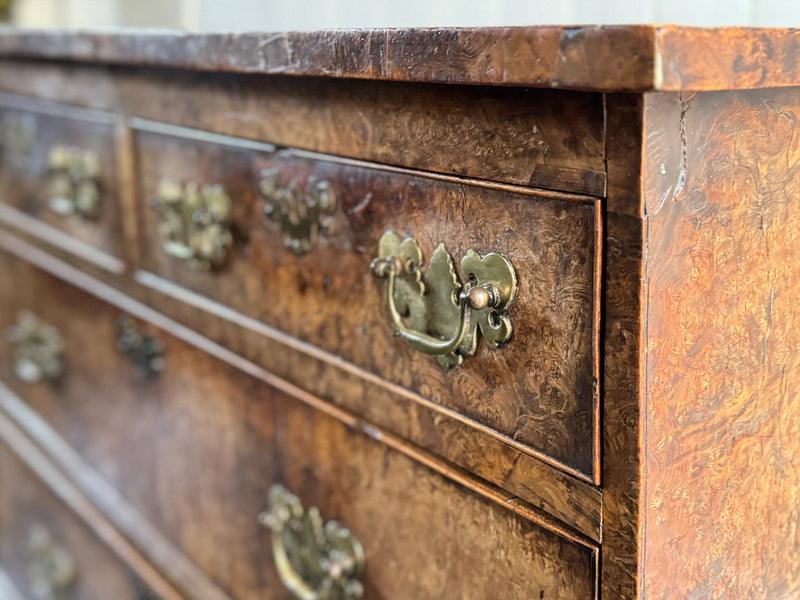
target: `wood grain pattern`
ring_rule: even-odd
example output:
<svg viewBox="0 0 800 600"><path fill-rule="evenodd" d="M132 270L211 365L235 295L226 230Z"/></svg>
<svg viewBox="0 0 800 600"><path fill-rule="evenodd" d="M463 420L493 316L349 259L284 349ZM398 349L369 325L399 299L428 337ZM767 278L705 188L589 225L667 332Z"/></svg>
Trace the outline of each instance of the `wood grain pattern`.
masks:
<svg viewBox="0 0 800 600"><path fill-rule="evenodd" d="M595 409L597 370L596 257L596 201L556 200L443 182L302 157L289 152L270 154L140 131L136 133L140 188L139 209L143 268L314 345L486 425L585 474L595 478ZM382 283L373 277L367 265L377 254L377 241L385 229L416 237L427 260L440 242L459 260L471 248L502 253L515 265L520 288L510 314L514 325L514 340L501 349L489 349L483 342L477 355L451 371L442 370L430 357L419 354L395 338L382 299ZM158 216L148 205L162 178L223 186L234 202L234 248L229 263L213 273L191 271L161 250ZM294 182L302 187L311 173L329 183L339 203L334 228L311 253L299 258L283 246L279 226L266 220L256 192L261 170L278 168L283 185Z"/></svg>
<svg viewBox="0 0 800 600"><path fill-rule="evenodd" d="M611 92L661 90L667 91L760 88L797 85L800 81L800 64L795 58L800 40L800 31L794 29L722 28L698 28L655 25L386 29L330 31L298 33L208 34L141 34L8 31L0 33L0 55L110 64L167 67L196 70L445 83L565 88Z"/></svg>
<svg viewBox="0 0 800 600"><path fill-rule="evenodd" d="M10 135L0 145L0 186L3 190L2 201L49 226L111 257L110 261L100 258L97 262L105 263L121 258L123 249L120 240L120 220L113 115L106 113L62 107L58 109L32 101L21 101L16 97L10 97L0 94L0 122L7 128L24 121L31 129L32 147L23 162L13 161ZM100 207L98 217L90 219L57 214L49 208L48 169L47 161L50 148L55 145L72 146L95 153L100 161Z"/></svg>
<svg viewBox="0 0 800 600"><path fill-rule="evenodd" d="M5 251L68 283L118 306L123 311L156 324L173 335L281 389L281 384L311 392L305 396L317 409L343 417L345 422L380 436L384 442L394 438L397 449L407 451L406 440L508 492L506 505L516 507L517 501L535 506L539 512L526 516L553 528L554 518L598 543L601 538L601 492L576 473L571 475L531 454L518 444L470 420L341 360L337 357L214 303L180 289L161 280L141 279L148 287L135 286L123 278L114 282L142 301L137 301L64 262L72 257L65 253L60 260L5 232L0 232L0 246ZM214 342L177 323L196 323ZM459 476L458 480L480 492L469 479ZM436 463L429 460L424 463L435 468ZM96 269L95 276L105 275ZM442 469L447 476L455 475Z"/></svg>
<svg viewBox="0 0 800 600"><path fill-rule="evenodd" d="M608 161L609 185L608 209L605 213L605 244L603 290L604 305L603 320L604 343L602 388L603 406L603 531L601 597L628 599L640 598L641 523L640 510L640 450L641 390L643 386L642 357L647 316L643 313L643 243L646 227L641 215L641 147L644 128L643 100L641 96L614 94L607 97L609 132Z"/></svg>
<svg viewBox="0 0 800 600"><path fill-rule="evenodd" d="M19 94L112 111L279 145L432 171L596 195L605 194L603 105L601 95L546 90L407 84L382 84L378 82L227 74L201 74L164 70L103 69L99 67L8 61L0 72L0 89Z"/></svg>
<svg viewBox="0 0 800 600"><path fill-rule="evenodd" d="M134 572L109 550L77 516L71 513L4 443L0 444L0 562L15 586L25 598L36 598L40 592L34 592L29 579L26 552L30 532L35 528L45 528L55 544L67 551L74 561L76 572L75 581L69 588L58 593L57 598L67 600L105 600L112 598L123 600L138 600L136 585L143 586Z"/></svg>
<svg viewBox="0 0 800 600"><path fill-rule="evenodd" d="M268 486L276 480L305 484L311 498L325 514L340 517L352 527L368 549L367 588L386 598L407 598L408 585L414 586L414 598L440 598L444 586L459 582L458 597L485 598L484 557L496 554L502 546L506 561L493 567L501 579L490 583L500 598L529 597L540 593L563 599L594 597L597 557L593 546L570 542L455 484L359 430L348 427L233 369L167 335L167 368L162 378L146 383L118 388L126 376L125 361L106 349L114 341L110 325L116 310L58 283L65 305L61 319L50 305L48 317L59 326L65 338L86 349L86 356L71 354L70 371L56 387L14 385L49 422L154 523L235 598L263 598L279 588L270 564L268 537L254 519L265 503ZM428 555L413 551L419 539L426 538L433 555L449 557L446 564L431 563ZM314 469L300 459L309 437L316 440ZM34 302L39 293L30 288L17 296ZM0 378L8 378L7 357L0 365ZM448 526L444 513L460 518ZM114 402L98 391L113 390ZM94 324L91 331L85 325L89 314ZM340 505L332 503L334 498L351 500ZM29 274L23 281L34 283L37 278ZM408 573L421 574L410 584ZM49 310L41 300L36 310ZM524 568L526 579L514 577ZM330 463L320 462L321 455L328 455Z"/></svg>
<svg viewBox="0 0 800 600"><path fill-rule="evenodd" d="M797 197L800 186L800 107L797 90L776 90L768 92L726 92L691 95L662 94L646 96L645 197L648 225L646 239L647 333L643 436L643 594L648 598L791 598L800 594L800 570L796 558L800 549L798 487L800 480L797 445L800 434L800 401L794 392L799 357L797 285L800 226Z"/></svg>
<svg viewBox="0 0 800 600"><path fill-rule="evenodd" d="M0 381L0 437L28 467L98 535L162 600L179 600L185 597L194 600L231 600L211 582L208 578L159 532L105 480L91 467L32 409Z"/></svg>

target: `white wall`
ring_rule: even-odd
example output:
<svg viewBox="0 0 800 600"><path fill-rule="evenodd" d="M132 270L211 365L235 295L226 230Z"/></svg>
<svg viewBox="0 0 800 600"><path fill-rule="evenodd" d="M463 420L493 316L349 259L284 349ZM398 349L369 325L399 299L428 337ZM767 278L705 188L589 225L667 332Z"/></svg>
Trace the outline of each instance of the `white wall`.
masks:
<svg viewBox="0 0 800 600"><path fill-rule="evenodd" d="M16 0L15 22L23 26L105 28L118 26L179 28L192 30L275 31L347 27L420 26L454 26L617 23L669 23L706 26L741 25L800 27L800 0L482 0L126 0Z"/></svg>

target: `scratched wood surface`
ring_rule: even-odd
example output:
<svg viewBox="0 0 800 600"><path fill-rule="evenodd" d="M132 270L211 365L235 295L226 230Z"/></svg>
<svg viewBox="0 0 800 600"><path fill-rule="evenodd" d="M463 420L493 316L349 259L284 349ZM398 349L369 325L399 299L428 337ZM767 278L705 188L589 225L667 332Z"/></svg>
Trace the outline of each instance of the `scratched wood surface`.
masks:
<svg viewBox="0 0 800 600"><path fill-rule="evenodd" d="M122 256L120 213L113 115L92 111L73 110L68 107L62 107L54 113L37 111L37 103L0 96L0 186L3 190L1 201L17 209L51 227L114 257ZM48 185L48 153L53 146L72 147L95 153L100 163L100 176L98 182L100 193L100 204L96 216L86 219L76 215L60 215L49 208L50 192Z"/></svg>
<svg viewBox="0 0 800 600"><path fill-rule="evenodd" d="M795 60L800 33L797 29L721 28L698 28L663 25L624 25L620 26L570 26L337 30L299 33L211 34L162 33L154 34L119 34L19 31L0 32L0 54L12 57L55 58L83 62L183 68L198 70L447 83L543 87L616 92L626 91L784 87L800 83L800 62Z"/></svg>
<svg viewBox="0 0 800 600"><path fill-rule="evenodd" d="M65 600L106 600L110 598L122 600L139 600L143 584L130 569L73 514L4 444L0 442L0 544L0 563L24 598L40 598L45 591L33 587L28 573L32 562L27 550L31 534L37 529L46 531L53 543L68 553L74 562L75 572L74 582L64 590L54 590L53 597Z"/></svg>
<svg viewBox="0 0 800 600"><path fill-rule="evenodd" d="M796 393L800 341L798 304L800 213L797 200L800 189L800 97L796 89L761 92L726 92L691 95L659 94L646 96L646 129L644 197L647 218L646 295L647 333L642 460L643 596L649 598L791 598L800 595L800 566L796 559L800 548L798 486L800 479L800 398Z"/></svg>
<svg viewBox="0 0 800 600"><path fill-rule="evenodd" d="M527 598L542 595L565 600L594 597L597 555L592 544L572 542L459 485L353 427L344 424L160 331L166 345L166 369L157 380L141 383L134 378L128 360L114 349L114 323L118 310L33 269L22 262L2 254L3 330L16 307L27 306L58 327L66 341L67 371L58 383L26 385L13 378L7 341L0 348L0 376L157 527L189 556L218 586L235 598L284 597L271 564L269 536L255 518L264 507L270 484L284 481L310 504L318 505L324 517L341 519L358 535L367 550L366 597L439 599L453 590L457 598ZM493 578L486 578L486 557L502 554L505 560L492 564ZM23 282L7 293L7 280ZM421 539L426 540L426 552L417 551ZM431 556L447 557L446 562L431 561ZM60 303L49 300L57 292Z"/></svg>
<svg viewBox="0 0 800 600"><path fill-rule="evenodd" d="M595 273L596 269L596 201L589 199L566 199L532 196L305 158L289 152L274 154L136 131L142 268L317 346L462 414L593 478L595 474L597 349ZM445 371L429 356L416 352L394 336L382 295L383 282L371 275L368 263L377 255L378 238L387 230L414 237L422 248L426 266L435 246L442 242L458 264L469 249L503 254L514 264L520 287L510 314L515 331L512 342L492 350L481 340L479 351L457 368ZM148 204L163 177L206 185L222 185L234 203L234 245L229 262L213 272L196 272L162 251L158 215ZM320 235L315 249L298 258L282 244L280 227L265 218L257 191L260 172L277 168L282 186L294 183L303 189L310 174L328 182L339 204L331 235Z"/></svg>
<svg viewBox="0 0 800 600"><path fill-rule="evenodd" d="M270 77L229 73L197 73L158 69L132 69L8 60L0 71L0 90L141 117L284 146L425 170L594 195L605 194L604 123L602 95L547 90L387 83L341 79Z"/></svg>

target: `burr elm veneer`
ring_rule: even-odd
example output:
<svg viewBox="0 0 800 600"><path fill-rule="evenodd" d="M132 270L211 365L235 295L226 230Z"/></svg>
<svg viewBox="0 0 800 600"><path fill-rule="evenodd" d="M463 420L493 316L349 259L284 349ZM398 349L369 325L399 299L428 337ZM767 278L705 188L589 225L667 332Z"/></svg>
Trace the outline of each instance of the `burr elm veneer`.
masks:
<svg viewBox="0 0 800 600"><path fill-rule="evenodd" d="M623 26L337 31L280 35L0 31L0 407L0 595L25 598L304 599L720 598L788 599L800 596L800 486L797 305L800 260L800 31Z"/></svg>

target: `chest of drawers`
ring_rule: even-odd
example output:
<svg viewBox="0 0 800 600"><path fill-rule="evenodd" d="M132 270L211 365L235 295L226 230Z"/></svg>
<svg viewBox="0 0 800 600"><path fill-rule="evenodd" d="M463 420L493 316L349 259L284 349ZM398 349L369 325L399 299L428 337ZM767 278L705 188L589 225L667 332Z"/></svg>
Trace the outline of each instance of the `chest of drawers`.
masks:
<svg viewBox="0 0 800 600"><path fill-rule="evenodd" d="M800 34L787 30L717 30L629 26L615 27L347 31L294 34L197 35L0 32L0 503L0 596L14 598L306 599L475 599L792 598L800 594L797 440L800 412L796 397L798 244Z"/></svg>

